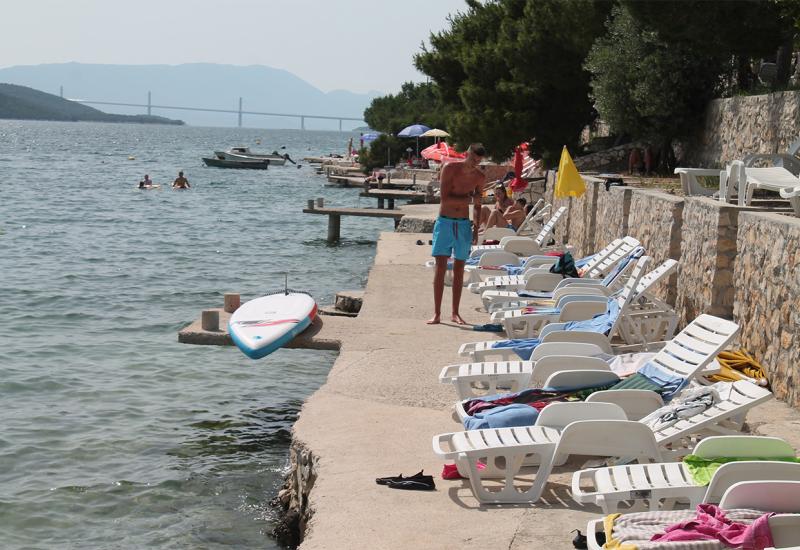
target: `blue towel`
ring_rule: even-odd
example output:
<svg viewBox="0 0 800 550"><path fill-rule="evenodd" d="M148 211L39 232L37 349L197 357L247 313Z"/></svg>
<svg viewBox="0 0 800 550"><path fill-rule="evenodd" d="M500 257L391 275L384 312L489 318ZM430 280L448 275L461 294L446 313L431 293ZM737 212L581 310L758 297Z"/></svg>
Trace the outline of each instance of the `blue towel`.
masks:
<svg viewBox="0 0 800 550"><path fill-rule="evenodd" d="M655 364L648 362L640 368L637 372L663 388L662 396L665 401L669 400L687 384L688 380L681 377L677 377L664 371Z"/></svg>
<svg viewBox="0 0 800 550"><path fill-rule="evenodd" d="M572 321L565 323L564 330L568 331L572 330L586 332L594 332L608 335L615 321L619 314L619 306L615 298L610 298L607 305L607 309L605 313L596 315L591 319L582 321ZM512 348L516 354L524 360L530 360L531 355L540 342L539 338L532 338L528 339L523 339L501 340L493 343L492 348Z"/></svg>
<svg viewBox="0 0 800 550"><path fill-rule="evenodd" d="M539 413L537 409L528 405L522 404L511 404L477 413L473 416L467 417L464 421L464 426L466 430L471 430L491 428L516 427L534 426Z"/></svg>

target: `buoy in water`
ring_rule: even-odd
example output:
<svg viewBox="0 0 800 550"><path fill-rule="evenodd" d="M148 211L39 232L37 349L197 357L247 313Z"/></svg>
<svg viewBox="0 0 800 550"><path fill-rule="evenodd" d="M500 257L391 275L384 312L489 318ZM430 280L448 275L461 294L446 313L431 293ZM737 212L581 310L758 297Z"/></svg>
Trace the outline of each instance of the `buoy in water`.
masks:
<svg viewBox="0 0 800 550"><path fill-rule="evenodd" d="M135 160L135 157L134 156L130 156L129 155L128 160Z"/></svg>

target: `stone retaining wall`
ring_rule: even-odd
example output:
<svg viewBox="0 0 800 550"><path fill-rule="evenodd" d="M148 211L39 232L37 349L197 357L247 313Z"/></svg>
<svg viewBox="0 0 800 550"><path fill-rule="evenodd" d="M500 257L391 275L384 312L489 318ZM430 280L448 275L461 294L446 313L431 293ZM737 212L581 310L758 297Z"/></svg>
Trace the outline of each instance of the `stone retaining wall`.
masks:
<svg viewBox="0 0 800 550"><path fill-rule="evenodd" d="M800 368L800 219L769 213L741 212L738 223L738 254L734 263L734 317L742 326L740 340L744 348L752 351L767 370L773 392L794 407L800 407L800 389L794 383L797 372Z"/></svg>
<svg viewBox="0 0 800 550"><path fill-rule="evenodd" d="M712 101L706 111L703 131L695 143L687 147L688 154L687 165L709 167L717 167L750 153L782 153L800 136L800 91L787 91L755 96L740 96Z"/></svg>
<svg viewBox="0 0 800 550"><path fill-rule="evenodd" d="M569 216L558 226L557 235L566 237L578 256L603 247L613 239L628 234L640 240L656 266L669 257L680 261L678 272L656 291L661 298L674 306L684 325L703 312L736 320L742 327L740 343L768 368L775 393L794 406L800 406L800 389L793 388L794 368L800 369L800 229L800 219L781 214L760 212L699 197L680 197L659 191L615 186L608 190L587 179L587 192L582 198L555 202L569 205ZM548 185L548 194L552 198L552 185Z"/></svg>
<svg viewBox="0 0 800 550"><path fill-rule="evenodd" d="M629 235L638 239L645 248L646 254L653 258L653 267L657 266L669 258L681 261L681 244L684 202L682 198L659 191L651 190L633 189L627 225ZM673 274L666 283L662 283L654 292L669 304L675 304L677 275Z"/></svg>

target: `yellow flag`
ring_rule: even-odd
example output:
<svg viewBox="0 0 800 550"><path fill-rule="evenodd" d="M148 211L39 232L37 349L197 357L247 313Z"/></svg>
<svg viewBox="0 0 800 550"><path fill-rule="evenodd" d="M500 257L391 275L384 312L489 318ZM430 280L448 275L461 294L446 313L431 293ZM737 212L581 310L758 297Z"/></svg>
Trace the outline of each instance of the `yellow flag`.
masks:
<svg viewBox="0 0 800 550"><path fill-rule="evenodd" d="M554 193L555 198L580 197L585 193L585 184L568 152L565 145L562 150Z"/></svg>

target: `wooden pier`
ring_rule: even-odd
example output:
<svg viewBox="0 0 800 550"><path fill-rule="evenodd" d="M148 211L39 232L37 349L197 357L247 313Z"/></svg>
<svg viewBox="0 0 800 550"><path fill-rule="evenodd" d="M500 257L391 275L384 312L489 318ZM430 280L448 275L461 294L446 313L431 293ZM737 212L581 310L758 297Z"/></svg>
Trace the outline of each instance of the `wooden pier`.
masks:
<svg viewBox="0 0 800 550"><path fill-rule="evenodd" d="M400 219L406 214L399 210L380 209L372 208L342 208L311 207L303 209L303 213L323 215L328 215L328 231L327 242L334 243L340 239L341 216L351 216L389 218L393 219L395 228L399 225Z"/></svg>
<svg viewBox="0 0 800 550"><path fill-rule="evenodd" d="M428 195L423 192L408 190L397 190L375 189L369 189L371 190L360 193L360 197L372 198L376 198L378 202L378 209L384 209L385 201L388 201L388 209L395 209L395 200L407 200L413 202L425 202Z"/></svg>

